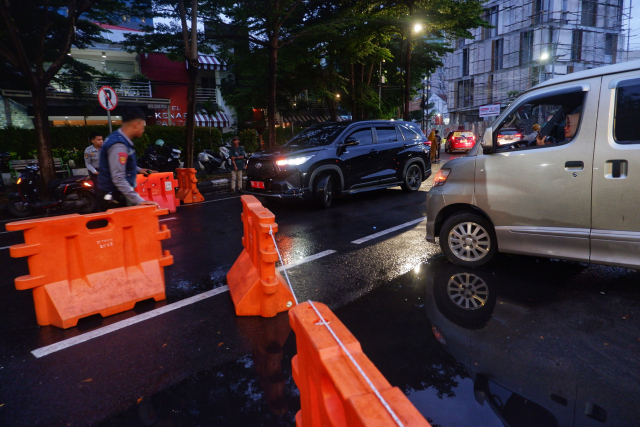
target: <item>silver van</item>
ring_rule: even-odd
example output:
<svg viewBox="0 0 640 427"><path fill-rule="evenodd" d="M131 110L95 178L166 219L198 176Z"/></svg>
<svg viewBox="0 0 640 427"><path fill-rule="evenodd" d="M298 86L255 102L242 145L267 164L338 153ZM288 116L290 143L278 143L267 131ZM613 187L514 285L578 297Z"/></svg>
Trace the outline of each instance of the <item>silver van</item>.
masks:
<svg viewBox="0 0 640 427"><path fill-rule="evenodd" d="M486 264L499 252L541 256L640 269L640 60L589 70L555 78L529 90L507 107L467 156L447 162L434 178L434 184L427 197L427 241L434 243L437 236L445 256L458 265L473 267ZM497 136L502 128L522 129L520 141L498 141Z"/></svg>

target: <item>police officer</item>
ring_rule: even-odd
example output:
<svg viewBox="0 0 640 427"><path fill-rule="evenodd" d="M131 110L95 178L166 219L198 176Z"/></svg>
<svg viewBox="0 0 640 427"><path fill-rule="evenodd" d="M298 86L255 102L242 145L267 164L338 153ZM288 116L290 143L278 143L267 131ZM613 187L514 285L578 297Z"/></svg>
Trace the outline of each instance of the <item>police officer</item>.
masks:
<svg viewBox="0 0 640 427"><path fill-rule="evenodd" d="M121 128L109 135L101 148L98 181L98 196L103 209L136 205L157 205L157 203L143 200L135 191L137 172L148 173L155 172L148 169L137 168L136 155L132 139L141 137L144 133L146 122L146 114L138 108L132 108L123 112Z"/></svg>
<svg viewBox="0 0 640 427"><path fill-rule="evenodd" d="M93 182L94 188L97 188L98 180L100 156L100 151L103 144L103 134L94 132L89 135L90 139L92 145L86 148L84 153L85 165L89 173L90 178Z"/></svg>

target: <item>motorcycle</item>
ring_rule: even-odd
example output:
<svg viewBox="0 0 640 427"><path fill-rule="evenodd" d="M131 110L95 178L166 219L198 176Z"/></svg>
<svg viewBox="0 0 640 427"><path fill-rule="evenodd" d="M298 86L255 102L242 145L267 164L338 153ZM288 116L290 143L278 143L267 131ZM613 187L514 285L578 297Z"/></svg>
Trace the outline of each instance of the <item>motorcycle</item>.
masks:
<svg viewBox="0 0 640 427"><path fill-rule="evenodd" d="M95 211L98 206L98 202L93 184L88 176L73 176L49 182L44 195L40 185L39 166L29 164L21 174L17 182L18 192L8 195L7 209L14 217L27 217L37 210L48 210L56 208L76 210L80 213L85 214Z"/></svg>
<svg viewBox="0 0 640 427"><path fill-rule="evenodd" d="M206 149L199 153L197 159L200 165L200 168L204 170L207 174L222 173L227 173L232 170L232 166L229 154L229 145L220 146L219 153Z"/></svg>
<svg viewBox="0 0 640 427"><path fill-rule="evenodd" d="M145 154L137 159L137 167L149 169L160 172L175 172L175 169L180 167L180 160L181 150L173 146L165 146L164 155L159 154L155 147L149 147L145 150Z"/></svg>
<svg viewBox="0 0 640 427"><path fill-rule="evenodd" d="M174 146L169 145L165 147L165 163L159 165L161 172L175 172L176 168L180 168L180 160L181 150Z"/></svg>

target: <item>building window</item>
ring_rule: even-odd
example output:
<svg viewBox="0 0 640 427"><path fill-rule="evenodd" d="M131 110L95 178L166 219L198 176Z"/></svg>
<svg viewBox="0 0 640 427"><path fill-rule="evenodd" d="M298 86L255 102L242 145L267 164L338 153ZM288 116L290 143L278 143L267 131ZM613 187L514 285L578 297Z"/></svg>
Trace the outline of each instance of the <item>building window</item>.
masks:
<svg viewBox="0 0 640 427"><path fill-rule="evenodd" d="M464 80L458 81L457 94L457 98L456 107L459 108L468 107L473 105L473 79Z"/></svg>
<svg viewBox="0 0 640 427"><path fill-rule="evenodd" d="M468 49L463 49L462 56L462 76L469 76L469 49L467 48Z"/></svg>
<svg viewBox="0 0 640 427"><path fill-rule="evenodd" d="M533 31L525 31L520 34L520 65L525 65L532 61L533 57Z"/></svg>
<svg viewBox="0 0 640 427"><path fill-rule="evenodd" d="M532 23L535 24L539 24L543 22L543 18L544 10L545 0L534 0L533 2L533 6Z"/></svg>
<svg viewBox="0 0 640 427"><path fill-rule="evenodd" d="M597 12L598 4L596 1L588 0L582 0L581 5L582 5L581 20L581 25L595 27L597 20Z"/></svg>
<svg viewBox="0 0 640 427"><path fill-rule="evenodd" d="M605 63L610 64L614 64L617 58L616 57L618 41L618 34L605 34L605 44L604 51Z"/></svg>
<svg viewBox="0 0 640 427"><path fill-rule="evenodd" d="M572 35L572 40L571 61L578 62L582 61L582 50L583 30L573 30Z"/></svg>
<svg viewBox="0 0 640 427"><path fill-rule="evenodd" d="M494 81L494 75L492 74L488 76L487 87L487 104L489 104L493 103L494 93L493 89Z"/></svg>
<svg viewBox="0 0 640 427"><path fill-rule="evenodd" d="M483 38L485 39L498 36L498 21L499 7L495 6L490 8L485 9L484 14L484 20L490 24L494 28L483 28Z"/></svg>
<svg viewBox="0 0 640 427"><path fill-rule="evenodd" d="M501 70L503 67L503 52L504 40L503 38L492 41L492 71Z"/></svg>

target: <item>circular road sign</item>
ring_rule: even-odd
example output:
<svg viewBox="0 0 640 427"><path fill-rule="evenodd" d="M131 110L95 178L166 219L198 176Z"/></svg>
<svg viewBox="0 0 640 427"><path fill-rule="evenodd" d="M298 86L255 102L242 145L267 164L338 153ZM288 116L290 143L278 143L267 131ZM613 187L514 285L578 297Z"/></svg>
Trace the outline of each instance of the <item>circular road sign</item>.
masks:
<svg viewBox="0 0 640 427"><path fill-rule="evenodd" d="M114 110L116 107L118 102L118 98L116 93L114 89L108 86L104 86L99 89L98 95L98 99L101 106L106 110Z"/></svg>

